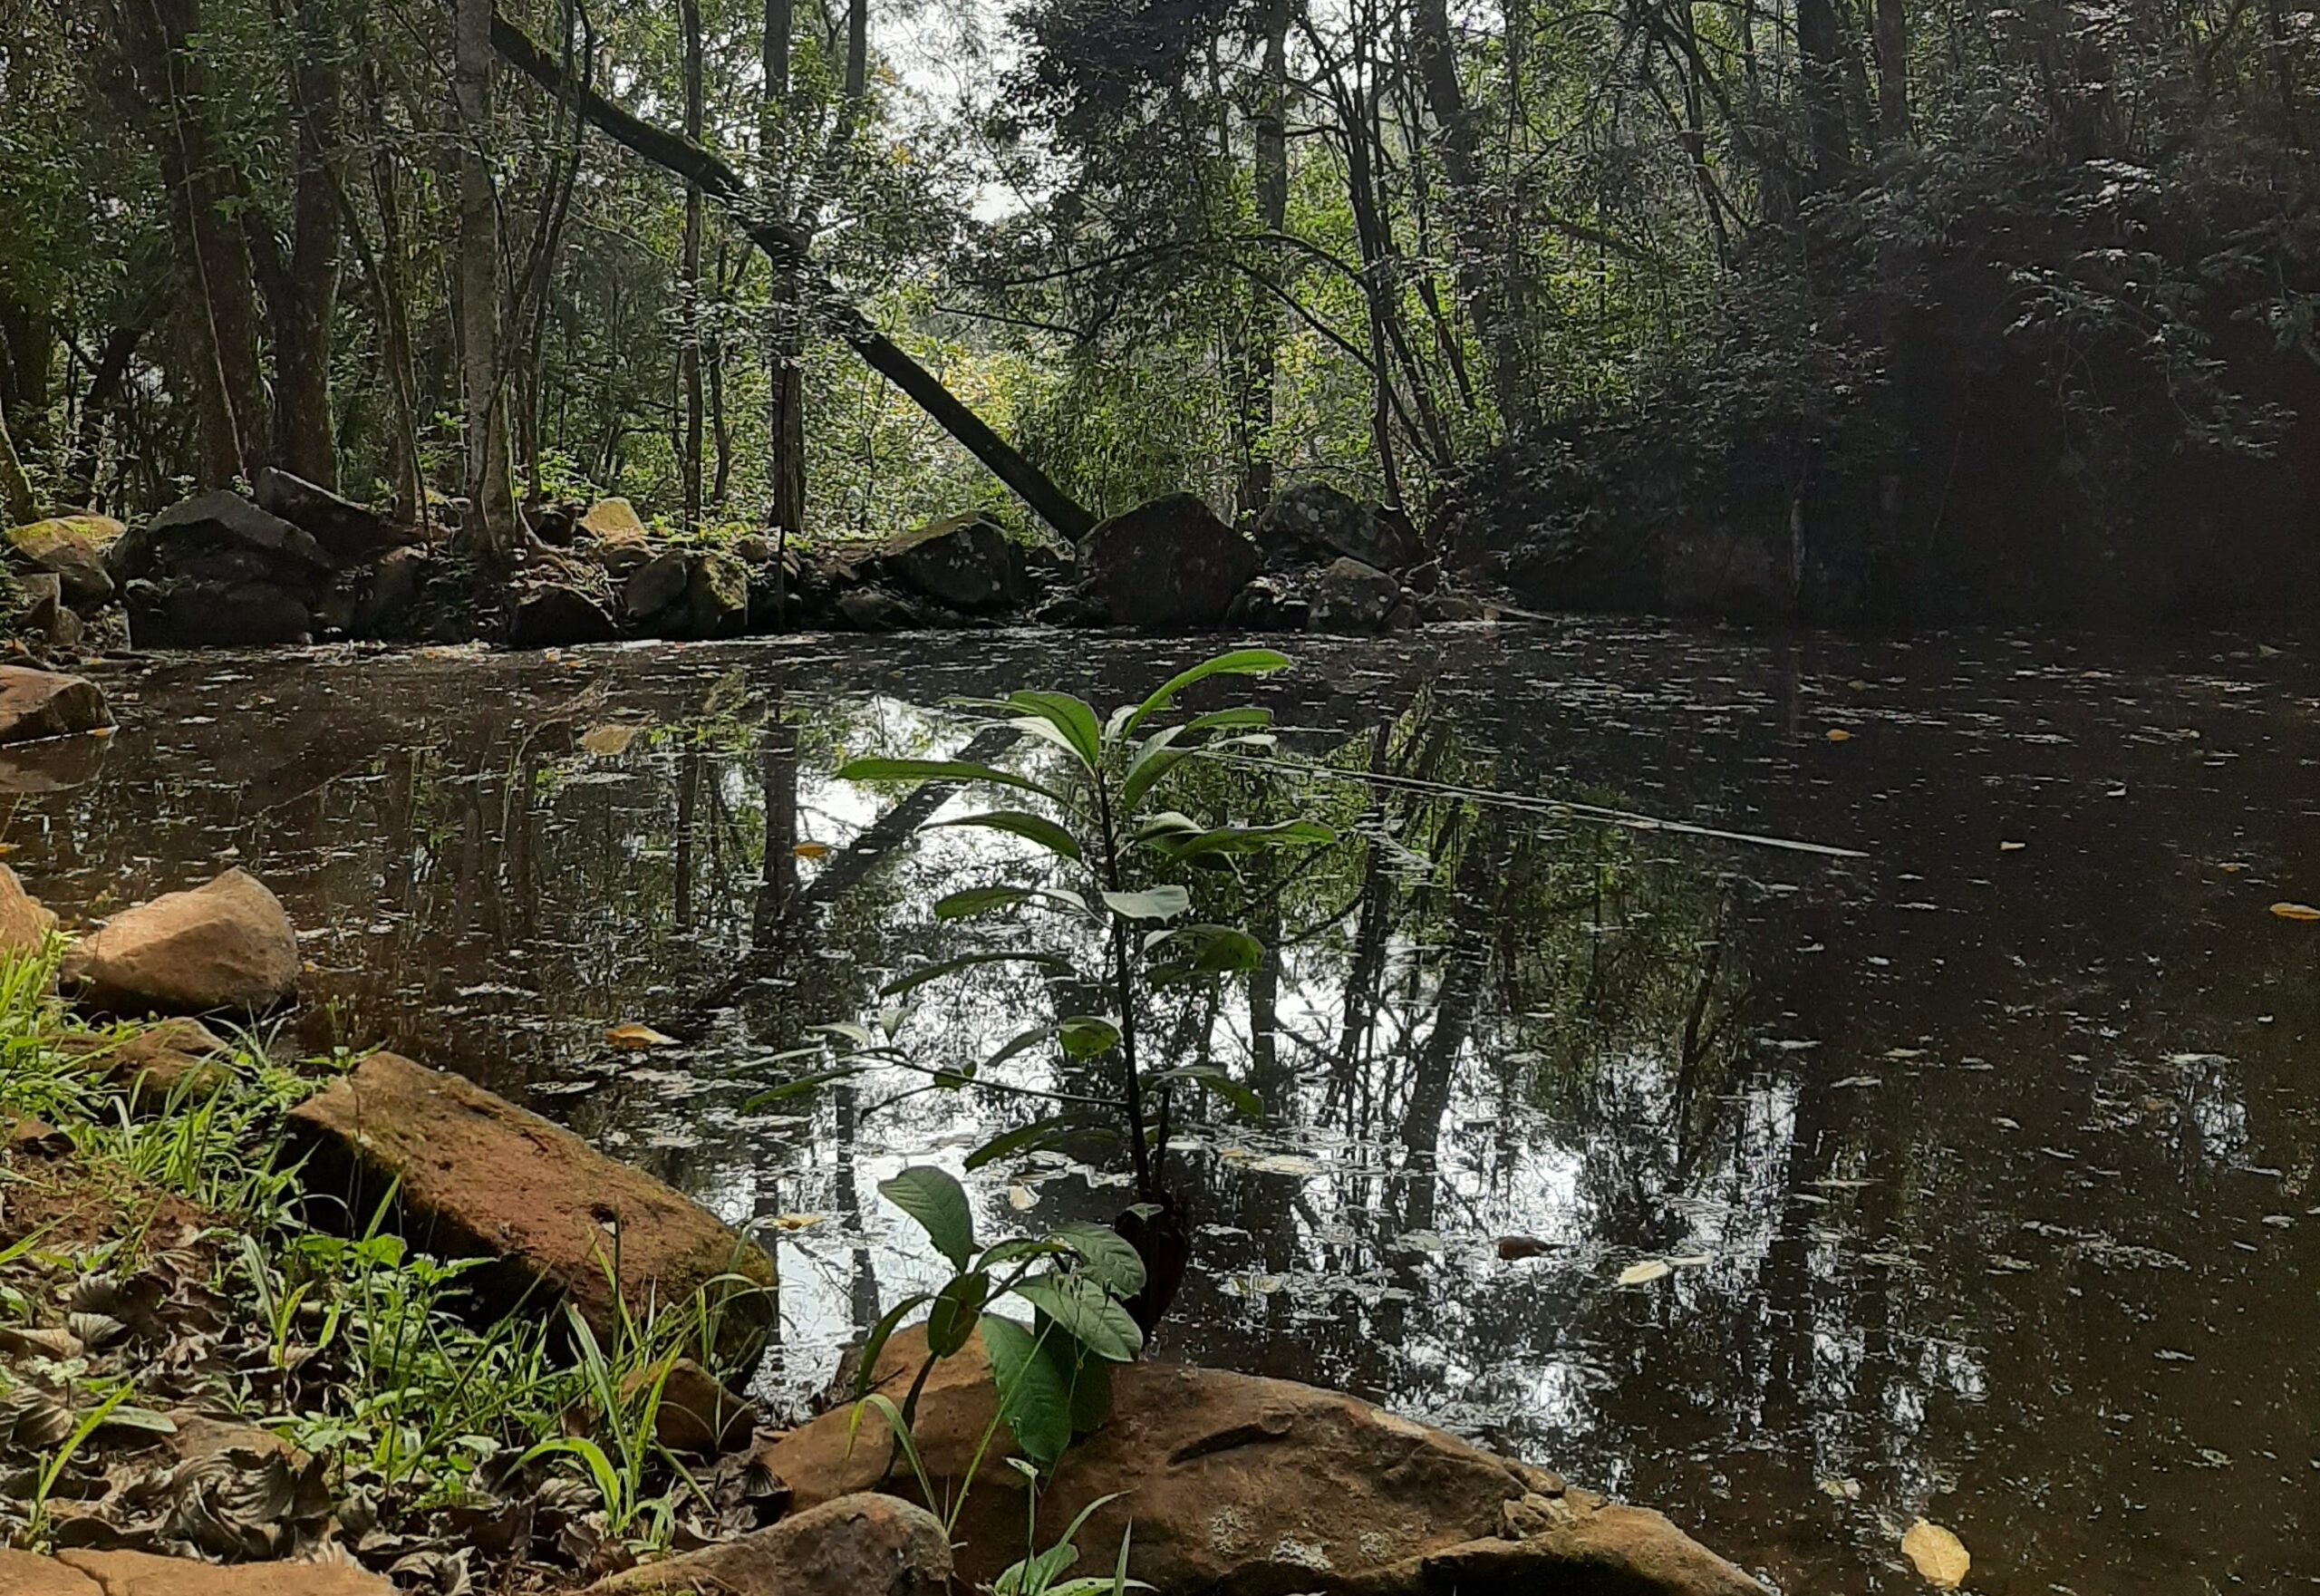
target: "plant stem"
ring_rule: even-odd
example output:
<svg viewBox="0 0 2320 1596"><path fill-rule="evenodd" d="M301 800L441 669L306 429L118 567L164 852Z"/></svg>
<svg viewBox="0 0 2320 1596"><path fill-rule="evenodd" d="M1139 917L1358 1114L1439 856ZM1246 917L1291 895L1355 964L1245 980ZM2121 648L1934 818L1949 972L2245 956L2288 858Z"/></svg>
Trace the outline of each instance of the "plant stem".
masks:
<svg viewBox="0 0 2320 1596"><path fill-rule="evenodd" d="M1134 1177L1138 1202L1152 1201L1156 1196L1150 1163L1143 1110L1141 1080L1137 1059L1136 1008L1133 988L1127 921L1114 912L1111 926L1113 982L1121 1012L1120 1042ZM1100 769L1092 774L1102 841L1101 877L1105 890L1121 891L1117 830L1107 779Z"/></svg>

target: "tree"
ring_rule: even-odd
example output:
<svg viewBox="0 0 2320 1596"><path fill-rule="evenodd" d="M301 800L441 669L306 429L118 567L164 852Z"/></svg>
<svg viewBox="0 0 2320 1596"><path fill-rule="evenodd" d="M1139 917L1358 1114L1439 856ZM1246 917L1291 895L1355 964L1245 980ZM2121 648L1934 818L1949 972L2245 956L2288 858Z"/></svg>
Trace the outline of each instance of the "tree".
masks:
<svg viewBox="0 0 2320 1596"><path fill-rule="evenodd" d="M472 547L489 561L504 563L513 557L519 531L512 502L500 332L500 252L497 192L492 169L492 0L457 0L453 88L459 139L459 216L457 286L469 521L462 527Z"/></svg>

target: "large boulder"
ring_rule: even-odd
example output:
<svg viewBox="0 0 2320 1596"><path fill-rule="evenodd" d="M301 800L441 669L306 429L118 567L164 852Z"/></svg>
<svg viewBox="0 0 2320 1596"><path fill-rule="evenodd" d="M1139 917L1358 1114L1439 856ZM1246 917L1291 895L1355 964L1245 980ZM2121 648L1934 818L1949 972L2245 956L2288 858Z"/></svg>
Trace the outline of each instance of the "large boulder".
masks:
<svg viewBox="0 0 2320 1596"><path fill-rule="evenodd" d="M111 547L109 565L116 582L150 575L157 569L178 566L188 552L217 550L245 552L261 558L270 574L320 583L332 565L318 541L308 532L228 490L213 490L183 501L121 537Z"/></svg>
<svg viewBox="0 0 2320 1596"><path fill-rule="evenodd" d="M1079 565L1088 572L1092 593L1114 623L1152 631L1190 630L1220 624L1236 595L1259 572L1260 557L1255 545L1221 522L1196 496L1180 493L1156 499L1097 524L1081 547Z"/></svg>
<svg viewBox="0 0 2320 1596"><path fill-rule="evenodd" d="M549 582L527 587L516 595L509 606L506 643L516 650L591 644L614 641L618 635L617 624L604 605L593 595L560 582Z"/></svg>
<svg viewBox="0 0 2320 1596"><path fill-rule="evenodd" d="M14 1550L0 1550L0 1592L7 1596L395 1596L392 1581L345 1562L258 1562L228 1567L135 1552L66 1549L52 1558Z"/></svg>
<svg viewBox="0 0 2320 1596"><path fill-rule="evenodd" d="M0 666L0 745L91 732L114 724L102 692L94 683L83 678L18 666Z"/></svg>
<svg viewBox="0 0 2320 1596"><path fill-rule="evenodd" d="M126 531L121 522L96 514L53 517L7 530L5 543L20 561L34 569L58 576L63 603L84 610L100 605L112 598L116 585L106 566L106 556Z"/></svg>
<svg viewBox="0 0 2320 1596"><path fill-rule="evenodd" d="M941 518L889 541L879 553L877 564L898 584L939 604L970 614L994 614L1019 607L1028 596L1029 585L1022 548L989 516L972 513Z"/></svg>
<svg viewBox="0 0 2320 1596"><path fill-rule="evenodd" d="M686 595L691 573L685 555L672 550L652 556L628 576L621 589L622 606L631 619L646 620L661 615Z"/></svg>
<svg viewBox="0 0 2320 1596"><path fill-rule="evenodd" d="M1765 1596L1761 1585L1650 1511L1623 1505L1348 1396L1290 1382L1155 1362L1115 1368L1110 1421L1073 1445L1038 1496L1037 1544L1052 1545L1077 1514L1105 1496L1076 1538L1083 1574L1106 1571L1132 1523L1131 1572L1165 1596L1532 1596L1563 1591L1638 1596ZM1027 1503L1004 1427L991 1436L991 1374L979 1340L935 1367L919 1398L912 1436L935 1491L953 1497L972 1467L974 1485L955 1528L962 1579L988 1581L1022 1552ZM786 1482L803 1508L867 1489L916 1490L877 1417L845 1408L827 1414L760 1450L758 1460ZM875 1384L899 1401L927 1355L922 1328L894 1337L873 1372Z"/></svg>
<svg viewBox="0 0 2320 1596"><path fill-rule="evenodd" d="M736 636L746 629L749 614L749 583L748 567L735 556L712 551L697 554L690 561L684 600L684 635L694 638L711 639Z"/></svg>
<svg viewBox="0 0 2320 1596"><path fill-rule="evenodd" d="M1373 634L1384 629L1402 599L1402 587L1392 576L1350 557L1340 557L1330 564L1314 585L1308 621L1310 631L1346 634Z"/></svg>
<svg viewBox="0 0 2320 1596"><path fill-rule="evenodd" d="M312 642L316 624L313 602L321 596L302 585L285 586L270 580L215 581L182 578L160 581L131 580L122 593L132 644L150 648L241 647L303 645Z"/></svg>
<svg viewBox="0 0 2320 1596"><path fill-rule="evenodd" d="M716 1371L724 1378L742 1379L760 1355L774 1314L774 1265L768 1254L669 1186L595 1150L574 1134L466 1080L379 1052L292 1112L292 1125L311 1153L310 1184L345 1197L350 1212L366 1215L392 1187L408 1229L433 1252L490 1261L464 1278L487 1312L555 1313L556 1298L569 1300L600 1333L609 1333L620 1317L609 1271L618 1266L618 1297L632 1311L688 1302L704 1290L717 1298Z"/></svg>
<svg viewBox="0 0 2320 1596"><path fill-rule="evenodd" d="M295 933L279 899L254 876L236 867L196 889L169 894L121 913L68 950L59 977L92 1006L115 1012L200 1013L213 1011L265 1012L294 994L302 965Z"/></svg>
<svg viewBox="0 0 2320 1596"><path fill-rule="evenodd" d="M57 916L30 895L13 869L0 863L0 954L21 954L38 952L57 924Z"/></svg>
<svg viewBox="0 0 2320 1596"><path fill-rule="evenodd" d="M630 501L623 497L596 501L580 518L579 530L603 544L638 546L647 542L647 531Z"/></svg>
<svg viewBox="0 0 2320 1596"><path fill-rule="evenodd" d="M417 529L396 527L382 515L291 473L270 467L261 469L254 486L258 507L311 534L333 565L343 567L370 561L392 549L421 542Z"/></svg>
<svg viewBox="0 0 2320 1596"><path fill-rule="evenodd" d="M1341 556L1383 570L1401 570L1425 560L1425 549L1414 531L1398 513L1366 504L1325 483L1301 483L1280 493L1259 518L1255 537L1268 564L1279 567Z"/></svg>
<svg viewBox="0 0 2320 1596"><path fill-rule="evenodd" d="M951 1588L952 1557L942 1523L923 1507L887 1495L866 1494L846 1496L793 1514L772 1527L728 1542L624 1572L592 1587L583 1596L944 1596Z"/></svg>

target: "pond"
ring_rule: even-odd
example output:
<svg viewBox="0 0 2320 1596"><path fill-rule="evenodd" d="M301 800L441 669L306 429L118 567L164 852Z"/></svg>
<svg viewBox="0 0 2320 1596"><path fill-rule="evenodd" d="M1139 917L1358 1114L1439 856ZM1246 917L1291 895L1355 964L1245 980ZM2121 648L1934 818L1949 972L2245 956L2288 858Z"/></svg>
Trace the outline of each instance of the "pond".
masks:
<svg viewBox="0 0 2320 1596"><path fill-rule="evenodd" d="M2320 654L2230 636L2146 646L1979 634L1866 643L1578 622L1368 643L1297 642L1295 669L1252 692L1281 718L1290 792L1343 839L1272 883L1280 959L1168 1019L1171 1058L1213 1061L1258 1092L1262 1123L1215 1110L1180 1142L1195 1269L1159 1340L1164 1355L1341 1386L1652 1505L1793 1593L1921 1590L1895 1543L1920 1514L1955 1529L1975 1554L1974 1591L2119 1595L2320 1586L2320 927L2269 910L2320 898ZM862 1018L894 975L1012 933L935 919L933 900L963 884L1039 878L1030 846L980 830L909 836L900 793L833 779L848 754L952 752L984 730L951 700L1037 684L1122 702L1196 656L1200 643L989 633L499 656L460 651L159 658L102 672L124 729L67 769L35 753L9 768L11 858L34 890L77 923L240 863L285 896L314 967L295 1040L309 1049L382 1043L483 1080L768 1234L782 1270L782 1337L760 1382L778 1407L800 1408L881 1309L940 1267L875 1185L909 1161L962 1157L1030 1111L870 1078L750 1108L823 1022ZM898 1035L927 1064L969 1062L1055 1011L1039 981L983 967L921 988ZM985 1235L1117 1211L1117 1173L1041 1153L970 1175ZM680 1039L643 1053L607 1045L622 1023Z"/></svg>

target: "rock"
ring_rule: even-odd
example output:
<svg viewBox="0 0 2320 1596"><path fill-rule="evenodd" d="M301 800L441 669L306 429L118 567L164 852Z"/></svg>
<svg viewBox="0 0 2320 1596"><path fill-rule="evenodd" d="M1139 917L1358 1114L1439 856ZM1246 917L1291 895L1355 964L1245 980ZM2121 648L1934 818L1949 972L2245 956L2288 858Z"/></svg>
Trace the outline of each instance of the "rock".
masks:
<svg viewBox="0 0 2320 1596"><path fill-rule="evenodd" d="M1337 1596L1523 1596L1566 1590L1636 1596L1765 1596L1760 1585L1651 1512L1621 1505L1349 1397L1294 1383L1155 1362L1115 1368L1110 1422L1074 1444L1039 1497L1038 1545L1051 1545L1075 1515L1101 1495L1125 1494L1096 1510L1077 1537L1082 1574L1106 1570L1132 1519L1132 1572L1166 1596L1276 1596L1288 1591ZM892 1463L898 1490L910 1475L870 1415L850 1442L851 1408L838 1408L759 1450L757 1460L788 1483L801 1509L881 1485ZM979 1342L936 1365L920 1397L913 1435L935 1491L955 1491L984 1438L992 1410L991 1374ZM981 1463L956 1528L962 1579L989 1581L1023 1551L1025 1482L1002 1462L1012 1447L1002 1427ZM926 1355L923 1328L895 1335L877 1364L878 1384L898 1401Z"/></svg>
<svg viewBox="0 0 2320 1596"><path fill-rule="evenodd" d="M1278 567L1311 562L1317 555L1339 555L1384 570L1400 570L1425 559L1425 548L1405 519L1397 513L1364 504L1326 483L1301 483L1281 492L1259 518L1255 535L1267 564Z"/></svg>
<svg viewBox="0 0 2320 1596"><path fill-rule="evenodd" d="M57 1553L54 1563L83 1580L82 1586L27 1584L27 1591L75 1596L394 1596L391 1581L348 1563L261 1562L227 1567L140 1552L65 1550ZM0 1591L16 1596L19 1587L12 1581L20 1564L0 1562ZM29 1553L5 1553L11 1559L27 1558Z"/></svg>
<svg viewBox="0 0 2320 1596"><path fill-rule="evenodd" d="M0 753L0 795L27 795L64 791L87 784L100 773L110 739L78 735L15 745Z"/></svg>
<svg viewBox="0 0 2320 1596"><path fill-rule="evenodd" d="M555 1294L568 1297L599 1332L609 1332L617 1319L607 1266L618 1262L621 1293L632 1309L687 1301L707 1287L720 1294L720 1330L713 1365L727 1378L742 1379L759 1357L773 1314L774 1264L767 1253L670 1187L596 1151L575 1135L467 1081L379 1052L292 1112L292 1127L312 1152L311 1181L348 1199L350 1212L367 1214L394 1182L406 1228L436 1252L493 1261L464 1278L487 1312L553 1313ZM714 1280L734 1273L758 1283L752 1288Z"/></svg>
<svg viewBox="0 0 2320 1596"><path fill-rule="evenodd" d="M1218 519L1196 496L1180 493L1155 499L1097 524L1082 545L1079 562L1088 573L1091 591L1114 623L1156 632L1219 625L1235 595L1259 573L1260 558L1254 545Z"/></svg>
<svg viewBox="0 0 2320 1596"><path fill-rule="evenodd" d="M50 642L64 612L61 577L52 572L34 572L18 575L14 578L16 594L14 614L10 617L13 629L26 636Z"/></svg>
<svg viewBox="0 0 2320 1596"><path fill-rule="evenodd" d="M396 628L414 607L423 586L431 556L426 547L407 546L390 549L371 565L358 595L348 630L357 637L374 638Z"/></svg>
<svg viewBox="0 0 2320 1596"><path fill-rule="evenodd" d="M173 563L183 550L237 547L263 558L271 569L286 567L318 583L330 568L329 559L313 535L229 491L213 490L179 503L114 542L108 564L116 583L145 576Z"/></svg>
<svg viewBox="0 0 2320 1596"><path fill-rule="evenodd" d="M0 953L17 953L36 952L57 924L57 916L30 895L13 869L0 863Z"/></svg>
<svg viewBox="0 0 2320 1596"><path fill-rule="evenodd" d="M941 1522L922 1507L889 1495L857 1494L829 1501L736 1540L633 1570L591 1587L583 1596L692 1596L712 1591L721 1596L942 1596L951 1588L952 1555Z"/></svg>
<svg viewBox="0 0 2320 1596"><path fill-rule="evenodd" d="M687 557L681 553L668 552L653 556L629 575L622 589L622 605L628 616L641 620L657 616L684 597L691 576Z"/></svg>
<svg viewBox="0 0 2320 1596"><path fill-rule="evenodd" d="M553 547L568 547L577 539L582 512L576 506L557 503L542 506L528 512L529 526L533 536L540 542Z"/></svg>
<svg viewBox="0 0 2320 1596"><path fill-rule="evenodd" d="M919 611L907 601L880 587L856 587L840 594L833 605L836 617L851 630L866 633L887 633L915 630L924 624Z"/></svg>
<svg viewBox="0 0 2320 1596"><path fill-rule="evenodd" d="M749 571L741 562L730 555L714 552L697 554L691 561L685 595L685 634L690 637L706 639L736 636L746 629L749 613Z"/></svg>
<svg viewBox="0 0 2320 1596"><path fill-rule="evenodd" d="M311 642L316 623L308 599L321 595L261 580L224 583L194 580L154 581L137 579L125 585L123 598L133 645L143 648L302 646Z"/></svg>
<svg viewBox="0 0 2320 1596"><path fill-rule="evenodd" d="M1277 576L1260 576L1235 595L1224 616L1225 624L1231 628L1261 631L1299 630L1303 628L1310 606L1295 596L1286 582Z"/></svg>
<svg viewBox="0 0 2320 1596"><path fill-rule="evenodd" d="M1443 578L1439 561L1427 560L1404 572L1403 584L1411 593L1423 596L1429 596L1436 593Z"/></svg>
<svg viewBox="0 0 2320 1596"><path fill-rule="evenodd" d="M1485 619L1486 612L1481 603L1464 595L1443 590L1427 595L1417 605L1419 615L1428 623L1466 623Z"/></svg>
<svg viewBox="0 0 2320 1596"><path fill-rule="evenodd" d="M774 539L759 534L746 534L735 539L731 546L731 553L747 566L759 566L770 563L777 557L778 547Z"/></svg>
<svg viewBox="0 0 2320 1596"><path fill-rule="evenodd" d="M507 642L509 648L525 649L591 644L614 641L619 632L612 616L594 596L556 582L527 587L515 597L509 611Z"/></svg>
<svg viewBox="0 0 2320 1596"><path fill-rule="evenodd" d="M102 516L82 515L53 517L8 530L5 538L16 556L34 569L59 577L63 602L76 608L93 608L111 599L117 587L105 565L107 553L125 533L122 523Z"/></svg>
<svg viewBox="0 0 2320 1596"><path fill-rule="evenodd" d="M260 469L255 484L255 498L259 508L310 533L332 564L342 568L362 564L392 549L419 542L417 530L395 527L383 516L293 474L268 466Z"/></svg>
<svg viewBox="0 0 2320 1596"><path fill-rule="evenodd" d="M1309 631L1356 634L1374 633L1385 628L1401 596L1400 585L1392 576L1350 557L1339 557L1322 573L1316 585L1308 622Z"/></svg>
<svg viewBox="0 0 2320 1596"><path fill-rule="evenodd" d="M682 1357L670 1366L655 1412L655 1436L662 1445L675 1452L708 1456L736 1450L748 1445L759 1417L753 1403L730 1390L693 1359ZM628 1399L651 1381L652 1369L635 1369L622 1384L621 1396Z"/></svg>
<svg viewBox="0 0 2320 1596"><path fill-rule="evenodd" d="M23 1551L0 1548L0 1592L7 1596L105 1596L101 1587L88 1576L51 1558Z"/></svg>
<svg viewBox="0 0 2320 1596"><path fill-rule="evenodd" d="M1021 548L987 515L971 513L937 519L888 542L877 556L879 565L896 583L941 605L969 614L993 614L1020 606L1028 596L1029 584Z"/></svg>
<svg viewBox="0 0 2320 1596"><path fill-rule="evenodd" d="M58 1050L101 1069L110 1082L132 1088L148 1108L158 1108L183 1090L187 1099L208 1097L231 1079L229 1044L196 1019L177 1016L118 1038L98 1033L59 1038Z"/></svg>
<svg viewBox="0 0 2320 1596"><path fill-rule="evenodd" d="M84 678L17 666L0 666L0 745L91 732L114 724L102 690Z"/></svg>
<svg viewBox="0 0 2320 1596"><path fill-rule="evenodd" d="M647 540L646 530L630 501L623 497L596 501L580 519L580 530L600 542L609 544L642 545Z"/></svg>
<svg viewBox="0 0 2320 1596"><path fill-rule="evenodd" d="M94 1006L121 1012L262 1012L290 998L301 969L295 933L278 898L254 876L236 867L196 889L169 894L121 913L67 952L59 977Z"/></svg>

